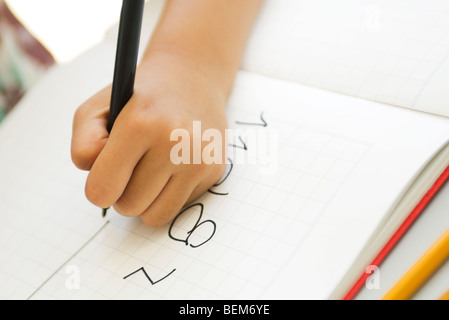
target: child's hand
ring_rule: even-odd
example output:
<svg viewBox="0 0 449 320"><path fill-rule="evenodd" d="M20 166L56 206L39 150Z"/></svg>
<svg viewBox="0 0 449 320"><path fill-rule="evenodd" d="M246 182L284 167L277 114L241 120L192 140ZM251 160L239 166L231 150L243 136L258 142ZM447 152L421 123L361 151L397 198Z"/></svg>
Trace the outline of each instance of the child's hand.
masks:
<svg viewBox="0 0 449 320"><path fill-rule="evenodd" d="M102 208L113 206L118 212L126 216L140 216L145 223L155 227L164 225L172 219L185 204L197 198L221 178L225 168L225 130L227 125L225 111L227 95L216 82L216 78L201 68L195 60L174 52L168 53L165 51L152 53L137 69L133 96L117 118L110 134L105 130L109 110L111 87L103 89L79 107L74 118L71 154L73 161L78 168L90 171L86 184L86 196L94 204ZM221 164L173 164L170 158L170 150L179 141L170 141L170 136L173 130L181 128L186 129L192 134L193 121L201 121L201 131L211 128L218 129L222 134L223 155Z"/></svg>
<svg viewBox="0 0 449 320"><path fill-rule="evenodd" d="M170 221L186 203L198 197L221 178L224 172L226 155L225 131L226 127L225 106L229 97L251 27L264 0L229 1L225 0L198 0L194 1L168 0L161 15L137 70L133 96L118 116L109 135L106 129L110 101L111 87L105 88L79 107L74 118L72 142L72 159L79 168L90 171L86 185L86 195L91 202L102 208L114 206L117 211L126 216L139 216L150 226L161 226ZM216 129L221 132L222 148L220 164L185 164L175 165L170 158L170 152L177 141L170 141L171 132L176 129L188 129L192 140L193 121L201 121L201 130Z"/></svg>

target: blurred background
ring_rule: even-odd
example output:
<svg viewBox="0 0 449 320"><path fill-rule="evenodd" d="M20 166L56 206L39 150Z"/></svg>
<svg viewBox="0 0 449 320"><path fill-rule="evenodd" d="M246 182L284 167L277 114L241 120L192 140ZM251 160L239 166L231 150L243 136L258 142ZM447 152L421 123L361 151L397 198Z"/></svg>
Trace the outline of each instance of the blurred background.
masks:
<svg viewBox="0 0 449 320"><path fill-rule="evenodd" d="M70 61L86 50L102 40L106 32L118 21L121 7L121 0L38 0L0 0L0 123L22 97L53 64L62 64Z"/></svg>
<svg viewBox="0 0 449 320"><path fill-rule="evenodd" d="M41 0L37 1L33 0L4 0L14 14L24 25L53 55L58 63L63 63L72 59L91 46L99 42L102 38L105 32L119 19L121 4L122 0Z"/></svg>

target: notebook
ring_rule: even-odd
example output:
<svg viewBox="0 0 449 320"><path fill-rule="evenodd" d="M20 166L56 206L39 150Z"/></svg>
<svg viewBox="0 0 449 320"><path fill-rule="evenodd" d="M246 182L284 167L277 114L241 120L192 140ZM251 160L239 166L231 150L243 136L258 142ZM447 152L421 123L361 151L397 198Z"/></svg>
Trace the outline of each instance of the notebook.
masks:
<svg viewBox="0 0 449 320"><path fill-rule="evenodd" d="M449 45L448 4L441 1L424 2L394 1L309 1L269 0L265 4L252 34L227 109L230 132L227 170L221 181L200 198L185 207L169 225L156 229L144 225L139 218L122 217L111 209L104 219L100 209L89 203L84 196L85 173L75 168L70 159L71 124L75 108L112 80L116 41L113 32L100 43L70 62L53 68L21 101L0 127L0 299L343 299L428 192L443 175L449 164L449 114L444 86L449 76ZM154 0L145 7L144 36L150 34L164 3Z"/></svg>

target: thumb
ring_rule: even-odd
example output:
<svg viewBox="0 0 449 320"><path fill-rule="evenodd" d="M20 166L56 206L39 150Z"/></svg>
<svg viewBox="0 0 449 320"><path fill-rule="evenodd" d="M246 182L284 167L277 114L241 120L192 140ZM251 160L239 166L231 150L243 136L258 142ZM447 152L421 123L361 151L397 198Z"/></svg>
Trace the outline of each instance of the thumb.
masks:
<svg viewBox="0 0 449 320"><path fill-rule="evenodd" d="M90 170L93 164L108 140L109 134L106 128L110 102L111 90L111 86L108 86L94 95L85 102L76 110L73 121L71 148L71 155L73 163L81 170Z"/></svg>

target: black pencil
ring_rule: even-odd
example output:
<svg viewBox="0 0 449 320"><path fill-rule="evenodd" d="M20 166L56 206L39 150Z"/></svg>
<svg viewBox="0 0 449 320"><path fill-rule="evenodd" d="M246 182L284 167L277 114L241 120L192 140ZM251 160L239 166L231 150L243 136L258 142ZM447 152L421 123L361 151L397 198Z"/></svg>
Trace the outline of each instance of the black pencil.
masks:
<svg viewBox="0 0 449 320"><path fill-rule="evenodd" d="M110 106L110 110L108 118L107 127L108 132L110 133L117 117L121 111L133 94L134 83L139 50L140 36L143 16L144 0L123 0L121 11L117 44ZM102 210L102 216L105 217L108 209L107 207Z"/></svg>
<svg viewBox="0 0 449 320"><path fill-rule="evenodd" d="M107 128L108 132L110 132L117 117L131 97L133 93L134 84L138 55L144 3L144 0L123 0L120 18L119 29L117 44L114 73L110 106L110 111L108 119Z"/></svg>

